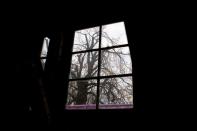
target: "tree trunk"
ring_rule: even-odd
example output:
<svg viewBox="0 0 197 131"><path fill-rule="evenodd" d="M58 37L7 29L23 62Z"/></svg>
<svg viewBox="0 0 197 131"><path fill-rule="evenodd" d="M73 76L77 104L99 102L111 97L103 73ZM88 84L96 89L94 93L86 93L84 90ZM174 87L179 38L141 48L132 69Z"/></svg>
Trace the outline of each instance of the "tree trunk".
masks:
<svg viewBox="0 0 197 131"><path fill-rule="evenodd" d="M78 88L78 92L77 90L78 94L77 92L76 103L77 105L84 104L86 104L87 100L87 96L88 92L87 87L88 89L88 82L86 81L79 81L77 82Z"/></svg>

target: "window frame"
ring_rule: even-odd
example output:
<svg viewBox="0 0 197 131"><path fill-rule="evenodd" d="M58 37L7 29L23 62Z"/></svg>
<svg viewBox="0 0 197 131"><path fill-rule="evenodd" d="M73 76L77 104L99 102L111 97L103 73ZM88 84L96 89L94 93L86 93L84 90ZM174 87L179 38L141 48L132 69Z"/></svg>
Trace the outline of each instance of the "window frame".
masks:
<svg viewBox="0 0 197 131"><path fill-rule="evenodd" d="M102 27L106 25L111 25L109 24L102 25L104 24L101 25L88 28L86 28L83 30L92 28L97 27L99 27L99 44L98 48L94 49L85 50L79 51L75 51L73 52L74 45L74 41L73 39L71 55L71 60L69 70L70 68L71 70L72 57L74 54L85 53L96 51L98 51L98 72L97 76L93 77L84 78L80 78L72 79L68 76L68 86L67 90L68 92L69 86L69 82L72 81L88 80L92 80L93 79L97 80L97 86L96 103L96 108L90 110L132 110L133 108L133 101L132 104L128 104L126 105L131 105L131 108L110 108L102 109L104 108L99 108L100 102L99 104L100 93L100 89L99 91L100 85L100 81L101 79L110 78L130 77L132 77L132 83L133 81L133 64L132 65L132 72L130 73L124 74L112 75L102 76L100 75L101 69L101 52L104 50L114 49L115 48L128 47L130 52L130 58L132 63L133 63L132 58L131 54L132 50L131 51L129 42L130 43L127 36L126 36L128 41L127 44L122 43L121 45L117 45L108 47L101 47L102 41ZM65 109L68 111L74 111L85 110L89 110L87 109L68 109L66 108L67 104L68 94L67 92L66 100ZM125 31L126 35L127 35L126 25L124 21L120 21L123 22L125 27ZM79 30L75 30L74 37L75 39L75 33ZM110 23L113 24L119 23L121 22L116 22L114 23ZM70 74L70 70L69 71L69 76ZM79 29L82 30L84 29Z"/></svg>

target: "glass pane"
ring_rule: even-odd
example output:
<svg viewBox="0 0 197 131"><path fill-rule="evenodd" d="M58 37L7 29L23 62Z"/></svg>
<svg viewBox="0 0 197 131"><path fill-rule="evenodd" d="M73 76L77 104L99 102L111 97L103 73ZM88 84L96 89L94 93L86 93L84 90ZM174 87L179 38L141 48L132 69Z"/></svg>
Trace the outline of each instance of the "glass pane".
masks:
<svg viewBox="0 0 197 131"><path fill-rule="evenodd" d="M100 82L100 91L99 108L102 109L109 109L116 108L114 109L127 108L131 108L133 104L133 88L132 77L118 77L116 78L111 78L101 79Z"/></svg>
<svg viewBox="0 0 197 131"><path fill-rule="evenodd" d="M84 30L80 30L75 32L74 44L73 48L73 52L85 50L89 50L98 48L99 46L99 27L95 27L93 28L86 29Z"/></svg>
<svg viewBox="0 0 197 131"><path fill-rule="evenodd" d="M98 68L98 51L95 51L91 52L75 54L72 57L72 61L70 73L70 79L83 78L87 78L97 76Z"/></svg>
<svg viewBox="0 0 197 131"><path fill-rule="evenodd" d="M47 57L47 54L50 40L48 37L45 37L43 43L42 52L41 53L41 57Z"/></svg>
<svg viewBox="0 0 197 131"><path fill-rule="evenodd" d="M101 54L101 76L115 75L124 74L132 73L132 63L130 55L129 47L124 47L120 48L115 48L108 50L103 50Z"/></svg>
<svg viewBox="0 0 197 131"><path fill-rule="evenodd" d="M67 99L67 103L66 108L69 109L96 109L96 102L97 84L97 80L83 80L79 81L70 81L69 84L68 95Z"/></svg>
<svg viewBox="0 0 197 131"><path fill-rule="evenodd" d="M102 27L102 38L101 47L107 47L119 45L128 44L128 42L126 34L124 22L120 22L120 23L111 24L103 26Z"/></svg>

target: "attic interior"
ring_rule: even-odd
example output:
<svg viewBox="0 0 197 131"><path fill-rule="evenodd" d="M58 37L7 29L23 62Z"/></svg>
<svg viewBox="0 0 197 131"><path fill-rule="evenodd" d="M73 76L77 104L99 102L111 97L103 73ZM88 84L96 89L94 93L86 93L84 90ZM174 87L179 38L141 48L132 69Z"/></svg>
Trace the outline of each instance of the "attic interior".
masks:
<svg viewBox="0 0 197 131"><path fill-rule="evenodd" d="M45 31L23 32L22 35L17 34L15 35L17 43L21 43L16 48L17 53L16 54L16 84L18 88L13 90L17 93L15 99L16 103L14 112L20 120L21 126L25 125L31 127L64 127L67 129L72 129L81 124L86 128L88 122L98 127L96 120L97 121L101 119L100 124L110 121L114 121L114 123L121 124L129 123L132 121L126 121L129 119L133 120L136 112L141 108L140 95L138 97L139 87L137 90L136 71L136 57L137 31L137 27L138 25L134 18L126 16L116 17L103 16L101 17L94 17L90 19L85 18L79 21L75 18L65 22L65 24L62 28L62 31ZM130 50L130 54L132 61L132 71L134 99L133 98L134 108L130 109L111 109L101 110L97 109L93 110L65 110L66 99L68 91L69 75L72 57L73 41L74 41L75 31L109 24L116 23L119 22L124 22L128 41L128 46ZM40 55L43 47L43 41L46 37L50 39L50 44L49 46L44 69L42 64Z"/></svg>

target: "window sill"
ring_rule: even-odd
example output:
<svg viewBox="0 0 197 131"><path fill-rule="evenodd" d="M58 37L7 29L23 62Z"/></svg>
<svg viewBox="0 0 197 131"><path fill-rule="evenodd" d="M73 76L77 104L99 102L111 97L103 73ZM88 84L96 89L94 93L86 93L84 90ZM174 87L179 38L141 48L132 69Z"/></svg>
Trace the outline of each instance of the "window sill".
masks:
<svg viewBox="0 0 197 131"><path fill-rule="evenodd" d="M133 105L129 104L101 104L100 106L99 104L99 109L132 109L133 107ZM96 105L95 104L91 104L89 105L66 105L66 110L95 110L96 109Z"/></svg>

